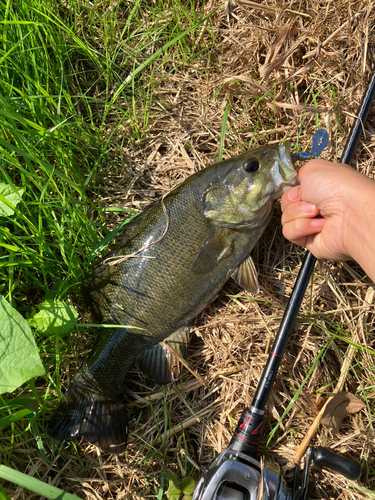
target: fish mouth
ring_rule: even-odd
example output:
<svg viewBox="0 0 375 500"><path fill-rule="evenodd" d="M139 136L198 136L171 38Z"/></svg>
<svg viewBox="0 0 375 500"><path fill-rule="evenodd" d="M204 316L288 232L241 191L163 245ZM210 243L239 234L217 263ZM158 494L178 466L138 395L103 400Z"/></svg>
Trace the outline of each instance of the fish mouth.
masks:
<svg viewBox="0 0 375 500"><path fill-rule="evenodd" d="M283 194L289 189L299 184L297 173L293 165L292 160L290 153L290 143L286 142L278 148L278 154L273 167L272 170L275 187L275 197L279 197Z"/></svg>
<svg viewBox="0 0 375 500"><path fill-rule="evenodd" d="M284 182L280 184L280 189L282 192L283 195L287 190L300 184L300 182L297 176L288 182Z"/></svg>

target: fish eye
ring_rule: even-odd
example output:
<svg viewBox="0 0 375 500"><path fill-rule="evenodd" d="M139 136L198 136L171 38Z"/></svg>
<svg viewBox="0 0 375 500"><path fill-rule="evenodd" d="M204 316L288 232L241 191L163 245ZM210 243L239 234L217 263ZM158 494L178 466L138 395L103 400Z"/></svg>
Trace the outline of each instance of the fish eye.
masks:
<svg viewBox="0 0 375 500"><path fill-rule="evenodd" d="M252 172L256 172L259 168L260 165L259 164L258 160L251 159L244 164L244 167L245 171L250 173Z"/></svg>

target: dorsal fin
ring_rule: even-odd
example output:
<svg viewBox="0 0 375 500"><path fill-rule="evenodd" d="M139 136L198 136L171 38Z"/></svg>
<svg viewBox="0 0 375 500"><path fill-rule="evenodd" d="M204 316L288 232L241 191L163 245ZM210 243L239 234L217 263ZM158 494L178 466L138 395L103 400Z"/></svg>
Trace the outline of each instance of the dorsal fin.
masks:
<svg viewBox="0 0 375 500"><path fill-rule="evenodd" d="M114 237L113 241L110 246L110 251L112 252L119 249L119 247L123 246L128 240L136 227L142 222L149 213L152 208L160 201L156 200L147 205L144 210L135 216L127 223L123 226L123 230L116 235Z"/></svg>
<svg viewBox="0 0 375 500"><path fill-rule="evenodd" d="M90 260L94 260L99 255L103 252L107 250L107 254L103 257L105 258L117 251L125 244L132 234L134 230L142 221L157 202L158 201L153 201L141 212L133 217L127 222L123 222L112 231L107 234L100 242L96 244L91 253Z"/></svg>

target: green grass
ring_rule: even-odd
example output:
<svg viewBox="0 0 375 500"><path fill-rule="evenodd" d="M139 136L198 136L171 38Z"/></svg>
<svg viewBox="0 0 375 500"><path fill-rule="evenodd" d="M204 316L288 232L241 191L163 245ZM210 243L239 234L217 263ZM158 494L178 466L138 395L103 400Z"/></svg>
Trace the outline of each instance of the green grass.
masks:
<svg viewBox="0 0 375 500"><path fill-rule="evenodd" d="M1 70L0 76L1 180L13 188L25 188L23 198L13 216L2 220L0 261L3 292L9 301L18 306L26 305L32 296L42 297L51 292L58 298L65 298L80 281L87 269L88 255L101 236L96 225L89 222L88 209L97 208L86 193L96 191L97 182L107 167L112 136L123 122L130 119L132 127L126 140L135 141L145 135L152 101L153 68L162 65L183 65L193 55L194 37L202 24L191 4L183 6L175 1L169 10L160 3L146 16L150 27L142 23L147 13L139 0L128 3L129 14L125 26L120 28L117 21L117 10L107 10L104 16L96 9L86 8L84 2L70 2L70 9L55 16L54 1L30 1L14 6L12 2L1 3L3 38L0 52ZM178 45L180 60L170 57L168 49ZM92 40L95 34L102 36L100 47L96 47ZM109 115L116 125L107 134Z"/></svg>
<svg viewBox="0 0 375 500"><path fill-rule="evenodd" d="M7 207L11 215L1 216L0 233L0 292L14 308L25 317L32 315L35 307L47 299L77 301L81 282L93 257L104 250L101 240L107 234L106 243L111 239L104 227L104 214L96 200L100 180L113 161L111 140L123 123L131 123L122 141L132 144L145 136L153 100L153 91L159 82L153 74L165 75L202 54L193 47L205 18L196 9L196 2L148 2L136 0L93 9L91 3L75 0L62 4L49 0L11 1L0 1L0 180L13 192L23 189L21 202L12 203L0 193L0 205ZM38 386L43 387L44 394L29 381L13 394L2 395L0 411L0 427L10 432L5 451L0 444L0 450L5 462L13 461L12 446L16 439L26 440L33 436L37 450L45 460L43 422L52 387L60 393L59 366L69 334L48 336L35 332L37 343L48 373ZM94 223L90 220L93 209L97 215Z"/></svg>
<svg viewBox="0 0 375 500"><path fill-rule="evenodd" d="M15 471L10 468L0 464L0 477L5 480L18 484L26 489L39 494L46 498L53 500L80 500L76 496L66 493L60 489L46 484L39 480L22 473ZM4 495L3 500L8 500L5 491L4 492L0 486L0 500L2 495Z"/></svg>

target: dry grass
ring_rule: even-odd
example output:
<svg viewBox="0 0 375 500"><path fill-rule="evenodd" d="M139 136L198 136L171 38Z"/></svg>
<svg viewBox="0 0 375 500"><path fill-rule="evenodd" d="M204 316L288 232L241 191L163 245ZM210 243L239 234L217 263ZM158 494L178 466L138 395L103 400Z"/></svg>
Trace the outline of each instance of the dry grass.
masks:
<svg viewBox="0 0 375 500"><path fill-rule="evenodd" d="M114 164L125 159L132 169L132 174L118 166L101 182L100 203L141 209L151 201L167 192L187 176L217 159L224 109L231 102L223 158L239 154L252 145L278 143L287 138L307 151L316 127L325 127L330 133L330 148L323 154L326 159L338 160L375 61L375 13L372 2L354 0L287 2L270 0L262 7L246 0L221 5L209 21L196 42L196 54L205 46L210 47L191 62L172 71L173 62L164 64L152 79L160 81L154 96L145 138L133 143L128 122L116 132L112 141ZM254 299L229 281L218 299L205 310L197 320L188 363L204 379L204 385L185 369L178 383L162 389L134 372L128 374L126 383L132 415L136 418L127 452L119 457L103 455L93 446L77 442L80 460L71 445L48 449L51 466L46 465L32 449L34 441L16 443L13 449L15 469L24 463L24 471L86 499L157 498L162 470L169 467L182 475L199 476L217 454L227 446L233 429L245 405L250 403L302 260L303 251L282 239L279 212L277 208L271 225L254 253L260 273L261 293ZM373 310L367 307L365 296L371 285L361 269L353 262L344 263L318 262L312 286L306 294L270 399L264 437L271 431L303 382L318 355L322 354L295 403L282 421L265 452L266 458L280 464L285 474L289 477L292 458L322 405L338 382L350 338L358 334L358 342L369 349L357 349L343 386L365 400L368 408L344 421L344 426L335 437L322 427L311 443L330 447L362 462L363 474L360 482L352 482L335 473L313 469L314 490L310 498L347 499L374 498L375 494L360 492L348 484L374 490L374 463L370 453L374 443L373 420L374 401ZM353 166L367 175L375 175L374 106L353 160ZM62 363L68 380L80 362L71 355ZM37 498L19 488L13 495L14 500ZM204 9L207 13L219 4L218 0L210 0ZM108 134L117 121L114 115L109 117ZM264 74L271 69L267 79L260 79L260 67ZM143 116L141 103L136 104L139 116ZM108 214L108 225L114 224L113 215Z"/></svg>

